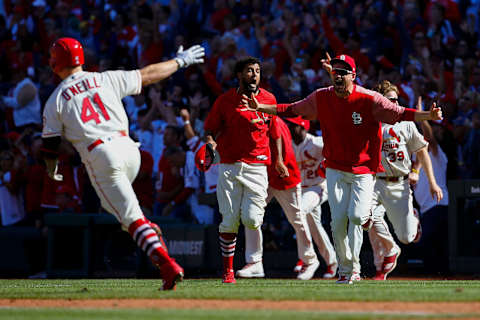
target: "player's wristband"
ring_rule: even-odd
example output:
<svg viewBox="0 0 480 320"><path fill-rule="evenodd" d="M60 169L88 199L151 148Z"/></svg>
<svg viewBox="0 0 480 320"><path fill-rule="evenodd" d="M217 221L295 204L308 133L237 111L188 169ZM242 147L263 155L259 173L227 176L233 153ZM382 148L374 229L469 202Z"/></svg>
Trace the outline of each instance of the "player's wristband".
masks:
<svg viewBox="0 0 480 320"><path fill-rule="evenodd" d="M419 170L418 170L414 168L413 169L412 167L411 172L418 174L419 174Z"/></svg>
<svg viewBox="0 0 480 320"><path fill-rule="evenodd" d="M191 123L189 122L191 121L187 120L185 122L184 120L184 125L187 125Z"/></svg>

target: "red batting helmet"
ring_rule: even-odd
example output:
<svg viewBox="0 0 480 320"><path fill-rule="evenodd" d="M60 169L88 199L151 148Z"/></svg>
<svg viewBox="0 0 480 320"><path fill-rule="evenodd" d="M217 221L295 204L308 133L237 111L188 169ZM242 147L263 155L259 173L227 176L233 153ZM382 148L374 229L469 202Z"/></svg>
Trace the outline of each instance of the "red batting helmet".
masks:
<svg viewBox="0 0 480 320"><path fill-rule="evenodd" d="M75 39L71 38L60 38L54 43L50 49L50 59L49 63L52 70L56 73L60 72L63 68L68 67L72 67L84 64L84 55L83 48L80 42Z"/></svg>
<svg viewBox="0 0 480 320"><path fill-rule="evenodd" d="M216 151L212 149L212 144L208 143L202 146L195 154L195 164L199 170L204 172L209 170L212 165L218 163L219 161L219 157Z"/></svg>

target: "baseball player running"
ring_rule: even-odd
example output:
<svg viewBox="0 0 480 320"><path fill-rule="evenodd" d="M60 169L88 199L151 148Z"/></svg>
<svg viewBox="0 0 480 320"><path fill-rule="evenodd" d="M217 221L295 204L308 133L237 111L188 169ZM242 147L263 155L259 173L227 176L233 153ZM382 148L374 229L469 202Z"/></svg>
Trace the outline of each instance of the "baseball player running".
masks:
<svg viewBox="0 0 480 320"><path fill-rule="evenodd" d="M296 160L301 173L302 189L302 210L306 215L307 220L311 235L327 265L327 271L324 273L323 278L332 278L336 275L337 267L337 262L335 252L328 235L322 225L321 216L321 205L328 199L325 179L318 174L318 169L324 159L322 154L323 148L323 138L308 133L310 122L299 117L294 118L286 118L293 140L293 148ZM299 260L295 269L303 264L303 260Z"/></svg>
<svg viewBox="0 0 480 320"><path fill-rule="evenodd" d="M154 229L160 229L144 217L131 184L138 172L140 164L140 153L137 145L129 137L127 116L121 101L123 97L140 93L143 86L165 79L181 68L203 62L204 49L197 45L183 52L183 46L178 50L176 58L165 62L149 65L139 70L127 71L119 70L99 73L83 71L84 55L81 43L73 38L60 38L50 48L50 67L63 80L50 96L45 106L43 117L43 150L49 177L59 181L63 178L57 172L58 146L63 136L72 143L79 153L103 207L109 212L113 214L160 270L163 278L163 290L174 290L177 282L182 280L184 271L174 260L170 258L161 238Z"/></svg>
<svg viewBox="0 0 480 320"><path fill-rule="evenodd" d="M393 125L382 124L382 133L383 139L381 153L381 161L385 171L377 174L374 190L373 203L373 226L368 232L374 255L374 262L377 270L374 280L386 280L387 275L395 268L400 251L393 238L384 219L385 209L389 219L393 226L398 239L405 244L420 241L421 227L418 212L413 206L413 198L410 186L410 176L414 175L418 178L418 173L412 167L411 154L416 153L417 160L424 169L429 182L431 196L439 202L443 197L442 189L437 185L428 151L428 144L413 122L402 121ZM398 104L398 88L385 79L376 86L375 90L383 95L389 100Z"/></svg>
<svg viewBox="0 0 480 320"><path fill-rule="evenodd" d="M326 159L326 172L328 199L332 215L332 233L339 266L339 278L337 283L352 283L352 275L354 271L354 257L359 256L363 239L363 233L360 226L365 230L369 229L373 223L371 217L371 207L375 173L383 171L380 161L381 139L381 122L392 123L404 120L411 121L421 121L427 119L442 119L442 111L434 103L430 111L420 111L402 107L390 101L377 92L372 91L355 84L356 68L354 59L346 55L339 55L332 60L327 53L327 58L321 61L323 68L328 71L334 86L318 89L304 99L291 104L282 104L278 105L261 103L253 96L244 95L242 102L251 110L288 117L295 117L299 115L307 119L318 119L323 133L324 143L323 155Z"/></svg>
<svg viewBox="0 0 480 320"><path fill-rule="evenodd" d="M267 167L271 162L269 142L269 133L272 123L272 115L250 110L242 104L242 94L255 95L257 100L269 104L276 105L276 99L272 94L259 86L261 70L260 61L252 57L246 57L237 61L233 70L239 83L239 87L231 89L217 98L205 121L206 141L220 154L219 174L217 186L217 197L222 220L219 226L219 239L224 266L222 283L236 283L233 268L233 260L240 221L244 224L245 228L257 229L262 225L266 201L268 184Z"/></svg>
<svg viewBox="0 0 480 320"><path fill-rule="evenodd" d="M284 121L279 118L275 117L273 126L271 143L272 157L272 162L276 163L277 157L281 157L288 171L288 176L281 177L273 165L267 167L269 183L267 201L268 204L274 196L281 206L288 220L294 229L296 234L298 255L300 260L305 261L297 277L299 280L310 280L320 265L314 250L310 233L304 213L302 210L301 185L300 172L298 168L292 146L292 139L288 128ZM245 239L246 243L245 256L247 264L242 269L237 271L237 276L242 278L265 277L262 260L263 252L263 241L261 227L254 229L245 228ZM281 144L274 146L278 140Z"/></svg>

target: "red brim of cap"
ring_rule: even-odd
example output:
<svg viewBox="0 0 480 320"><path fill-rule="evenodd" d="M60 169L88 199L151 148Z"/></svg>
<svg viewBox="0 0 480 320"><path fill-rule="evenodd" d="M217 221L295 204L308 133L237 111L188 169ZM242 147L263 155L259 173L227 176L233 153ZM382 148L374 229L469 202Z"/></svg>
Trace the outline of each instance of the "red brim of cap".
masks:
<svg viewBox="0 0 480 320"><path fill-rule="evenodd" d="M299 116L300 117L288 118L284 118L284 120L295 124L301 126L308 131L310 127L310 121L304 119Z"/></svg>

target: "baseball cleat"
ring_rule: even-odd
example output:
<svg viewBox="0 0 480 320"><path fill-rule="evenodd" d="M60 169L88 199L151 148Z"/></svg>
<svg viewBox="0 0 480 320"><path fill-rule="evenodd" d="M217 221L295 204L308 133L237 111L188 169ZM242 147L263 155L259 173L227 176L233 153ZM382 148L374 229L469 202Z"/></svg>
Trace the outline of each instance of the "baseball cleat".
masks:
<svg viewBox="0 0 480 320"><path fill-rule="evenodd" d="M175 290L177 283L182 281L184 276L184 271L182 267L176 263L174 259L172 259L168 262L167 262L160 266L160 269L163 280L162 290Z"/></svg>
<svg viewBox="0 0 480 320"><path fill-rule="evenodd" d="M293 271L296 273L298 273L302 270L303 262L300 258L297 262L297 264L295 266Z"/></svg>
<svg viewBox="0 0 480 320"><path fill-rule="evenodd" d="M386 280L386 276L381 270L377 270L376 273L375 278L374 276L373 280L381 281L385 281Z"/></svg>
<svg viewBox="0 0 480 320"><path fill-rule="evenodd" d="M382 271L385 275L385 279L386 279L389 273L393 271L397 264L397 261L399 256L401 252L400 248L398 248L398 252L392 256L386 257L384 259L382 267Z"/></svg>
<svg viewBox="0 0 480 320"><path fill-rule="evenodd" d="M335 263L332 264L328 266L326 271L323 275L323 278L326 279L330 279L335 277L337 270L338 265Z"/></svg>
<svg viewBox="0 0 480 320"><path fill-rule="evenodd" d="M351 281L361 281L362 278L361 277L359 273L355 272L353 272L350 278Z"/></svg>
<svg viewBox="0 0 480 320"><path fill-rule="evenodd" d="M349 276L341 275L339 275L339 277L337 281L335 282L338 284L353 284L353 281L351 280Z"/></svg>
<svg viewBox="0 0 480 320"><path fill-rule="evenodd" d="M422 228L419 214L417 209L414 208L413 212L414 216L418 219L417 233L412 243L416 243L420 242L420 241L422 234Z"/></svg>
<svg viewBox="0 0 480 320"><path fill-rule="evenodd" d="M258 261L260 262L246 264L242 269L236 272L236 276L242 278L261 278L265 277L265 275L263 265L261 261Z"/></svg>
<svg viewBox="0 0 480 320"><path fill-rule="evenodd" d="M233 270L231 270L226 272L225 272L222 277L222 283L236 284L236 281Z"/></svg>
<svg viewBox="0 0 480 320"><path fill-rule="evenodd" d="M302 268L297 277L297 279L302 280L310 280L314 275L319 266L320 265L318 260L316 260L312 263L307 265L308 264L303 264Z"/></svg>

